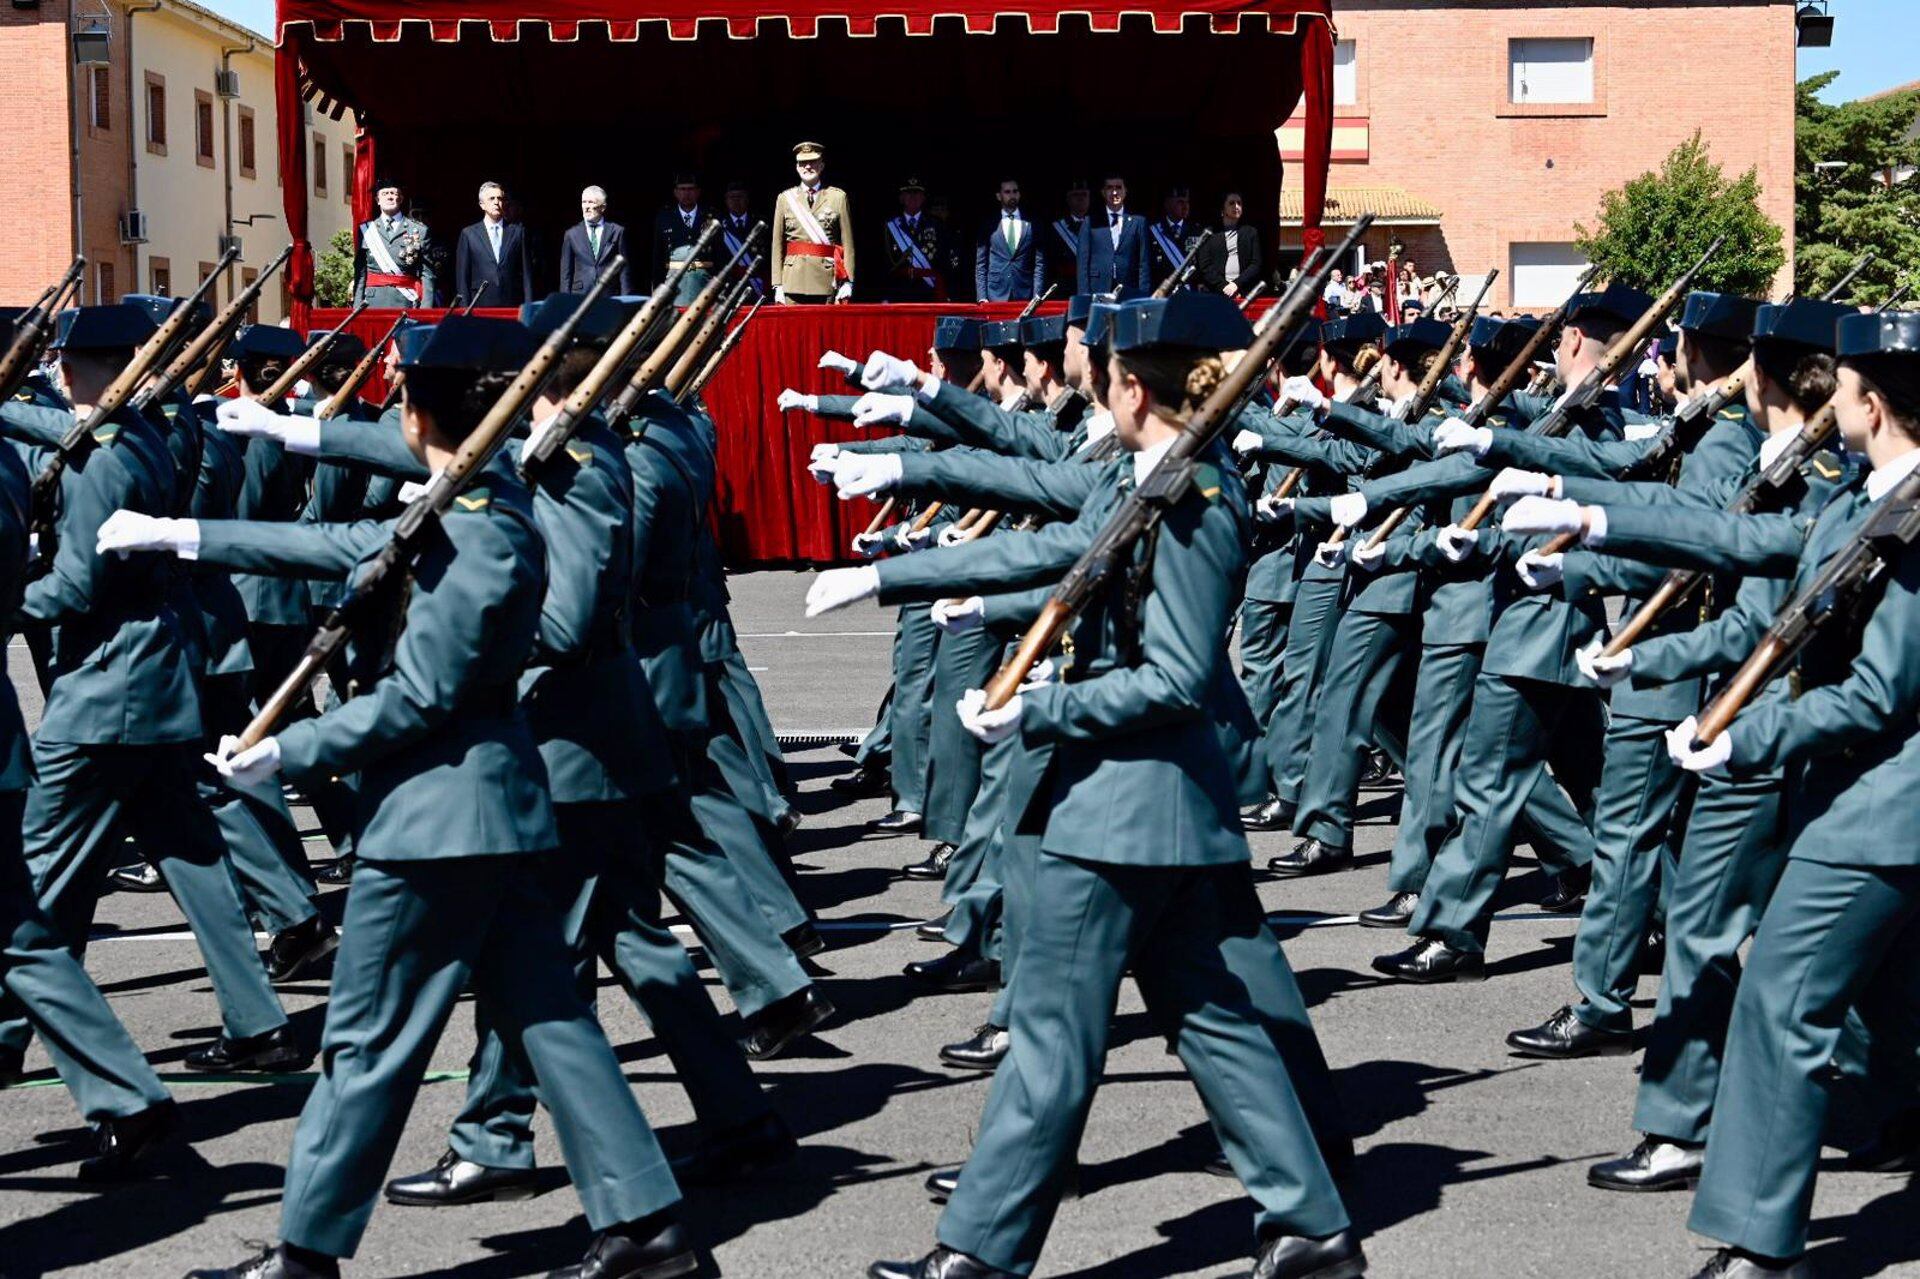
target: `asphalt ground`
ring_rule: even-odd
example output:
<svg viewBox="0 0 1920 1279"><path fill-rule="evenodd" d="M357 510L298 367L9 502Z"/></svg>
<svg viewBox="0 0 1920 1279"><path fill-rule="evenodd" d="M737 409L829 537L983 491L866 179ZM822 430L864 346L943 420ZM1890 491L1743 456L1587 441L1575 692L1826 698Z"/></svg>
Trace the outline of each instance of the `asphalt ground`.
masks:
<svg viewBox="0 0 1920 1279"><path fill-rule="evenodd" d="M1504 887L1486 984L1416 988L1377 980L1367 962L1400 938L1355 926L1353 914L1381 901L1398 789L1364 793L1355 871L1259 889L1310 1004L1361 1153L1346 1197L1378 1276L1479 1279L1490 1276L1689 1276L1708 1255L1684 1229L1689 1195L1619 1196L1587 1188L1585 1165L1629 1146L1637 1057L1543 1064L1511 1057L1502 1037L1567 1002L1574 922L1533 908L1549 884L1523 853ZM938 952L909 928L938 911L937 886L901 880L896 868L925 855L920 840L865 838L862 825L886 809L882 800L840 804L825 785L849 766L839 751L819 747L790 756L808 820L793 841L804 892L833 947L818 960L821 983L841 1014L820 1036L757 1072L804 1147L795 1163L741 1185L691 1195L687 1217L726 1275L858 1277L873 1258L916 1255L930 1246L938 1212L920 1186L929 1171L965 1157L975 1131L988 1079L942 1068L934 1050L972 1031L992 997L918 994L900 967ZM310 1077L226 1082L183 1073L182 1054L217 1031L215 1008L195 947L168 897L115 895L101 901L88 967L183 1104L183 1137L150 1180L91 1194L72 1180L87 1134L36 1046L28 1083L0 1097L0 1275L178 1276L197 1265L232 1263L275 1234L284 1163ZM1252 1247L1250 1203L1235 1184L1200 1171L1213 1150L1197 1097L1128 985L1121 993L1107 1068L1081 1147L1081 1196L1061 1207L1039 1273L1103 1279L1244 1275ZM863 606L811 622L801 618L806 574L763 572L734 579L734 613L744 649L782 734L864 731L887 684L892 612ZM545 1191L534 1201L454 1209L379 1207L349 1275L448 1275L482 1279L533 1274L576 1260L590 1237L546 1122L538 1132ZM1822 1276L1920 1273L1919 1202L1907 1177L1838 1172L1830 1150L1813 1212L1814 1253ZM606 982L600 1011L644 1108L671 1151L695 1138L685 1097L632 1004ZM469 1010L460 1008L439 1045L392 1167L395 1175L427 1167L442 1153L473 1042ZM282 992L300 1034L318 1037L327 991L315 982ZM9 663L33 718L37 700L17 642ZM1286 847L1288 835L1253 834L1256 865ZM1637 1003L1644 1023L1657 991L1649 978ZM337 889L324 902L336 919L343 901Z"/></svg>

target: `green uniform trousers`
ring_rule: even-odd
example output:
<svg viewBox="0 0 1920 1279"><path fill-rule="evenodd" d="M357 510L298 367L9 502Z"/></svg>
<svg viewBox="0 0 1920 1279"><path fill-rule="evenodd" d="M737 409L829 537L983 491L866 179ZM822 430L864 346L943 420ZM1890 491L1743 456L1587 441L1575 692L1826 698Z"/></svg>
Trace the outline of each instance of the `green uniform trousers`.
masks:
<svg viewBox="0 0 1920 1279"><path fill-rule="evenodd" d="M1804 1251L1829 1098L1824 1074L1838 1044L1848 1009L1857 1002L1867 1024L1906 1016L1920 956L1920 866L1853 867L1789 860L1754 941L1731 1021L1714 1123L1708 1135L1704 1169L1688 1225L1693 1231L1762 1256L1792 1258Z"/></svg>
<svg viewBox="0 0 1920 1279"><path fill-rule="evenodd" d="M341 1258L355 1253L436 1043L462 991L471 985L490 1022L515 1051L524 1051L551 1111L566 1163L590 1225L597 1230L667 1209L681 1198L667 1162L591 1010L579 996L558 906L544 895L535 853L393 862L361 859L348 900L322 1044L321 1074L300 1116L285 1181L280 1238L289 1243Z"/></svg>
<svg viewBox="0 0 1920 1279"><path fill-rule="evenodd" d="M707 748L712 735L674 734L674 763L696 819L709 840L722 851L777 936L810 921L807 910L798 902L769 845L770 830L757 821L736 796Z"/></svg>
<svg viewBox="0 0 1920 1279"><path fill-rule="evenodd" d="M1409 929L1416 936L1440 938L1455 949L1483 953L1495 896L1513 853L1520 820L1550 759L1558 779L1572 791L1572 798L1561 798L1572 818L1563 813L1555 825L1570 829L1582 822L1577 814L1590 806L1592 764L1581 770L1581 752L1590 755L1601 734L1598 690L1581 690L1547 682L1483 672L1477 677L1455 785L1456 828L1436 857ZM1547 868L1556 872L1588 864L1593 853L1590 834L1569 851L1547 843L1536 850Z"/></svg>
<svg viewBox="0 0 1920 1279"><path fill-rule="evenodd" d="M318 913L311 899L313 888L299 831L276 778L246 788L224 783L205 771L198 775L197 792L210 809L219 828L248 911L274 934L311 919ZM202 684L201 706L209 743L216 746L222 734L239 734L247 724L246 673L206 677Z"/></svg>
<svg viewBox="0 0 1920 1279"><path fill-rule="evenodd" d="M270 985L242 905L239 887L217 824L196 792L196 780L204 769L198 741L155 745L76 745L37 740L32 744L36 781L28 792L22 826L24 851L40 906L56 934L77 959L84 956L104 873L117 862L123 829L137 829L195 936L220 1009L224 1032L234 1039L266 1034L288 1021ZM29 1033L16 1005L7 1000L0 1044L24 1050Z"/></svg>
<svg viewBox="0 0 1920 1279"><path fill-rule="evenodd" d="M923 838L957 845L963 840L969 810L973 807L981 785L982 745L959 721L956 705L966 691L983 687L998 668L1004 644L983 628L959 633L942 633L936 648L929 706L930 726Z"/></svg>
<svg viewBox="0 0 1920 1279"><path fill-rule="evenodd" d="M555 804L560 850L543 858L537 872L551 901L564 904L563 923L580 999L592 1008L599 962L603 959L644 1015L667 1054L700 1122L713 1131L751 1122L769 1110L738 1043L727 1032L684 947L661 922L662 852L647 845L644 818L635 803L623 802ZM532 1123L536 1098L535 1077L524 1052L512 1049L492 1024L491 1009L476 1003L477 1038L465 1106L451 1130L450 1147L464 1159L497 1169L534 1167Z"/></svg>
<svg viewBox="0 0 1920 1279"><path fill-rule="evenodd" d="M896 810L920 813L925 810L930 730L930 700L935 657L940 635L926 604L908 604L900 609L893 653L893 690L889 716L892 747L891 781Z"/></svg>
<svg viewBox="0 0 1920 1279"><path fill-rule="evenodd" d="M1226 961L1227 942L1239 938L1259 947L1270 970L1285 971L1286 962L1262 918L1248 866L1169 868L1086 863L1042 853L1035 868L1034 895L1048 906L1027 920L1012 1009L1010 1053L994 1076L976 1146L937 1228L940 1243L1015 1274L1031 1274L1058 1205L1061 1186L1076 1154L1103 1064L1121 974L1131 965L1155 1023L1171 1032L1237 1174L1256 1201L1256 1232L1324 1236L1346 1228L1349 1221L1273 1038L1279 1029L1246 980Z"/></svg>
<svg viewBox="0 0 1920 1279"><path fill-rule="evenodd" d="M1667 945L1656 1012L1648 1032L1634 1119L1636 1130L1678 1141L1705 1141L1719 1089L1727 1033L1741 981L1739 951L1758 928L1786 865L1784 782L1779 774L1737 779L1712 772L1701 779L1685 833L1667 912Z"/></svg>
<svg viewBox="0 0 1920 1279"><path fill-rule="evenodd" d="M943 883L942 900L951 908L944 936L954 947L989 958L1003 958L1003 838L1008 797L1016 771L1030 767L1031 758L1018 733L986 747L981 757L979 789Z"/></svg>
<svg viewBox="0 0 1920 1279"><path fill-rule="evenodd" d="M1362 767L1368 751L1377 743L1400 767L1406 764L1405 721L1388 713L1389 693L1416 650L1420 620L1412 615L1380 615L1346 612L1338 620L1313 723L1311 751L1292 829L1296 835L1318 839L1330 847L1348 849L1353 843L1353 815Z"/></svg>
<svg viewBox="0 0 1920 1279"><path fill-rule="evenodd" d="M892 750L891 731L891 714L893 699L893 690L891 682L877 711L874 725L855 747L852 757L857 764L863 766L886 767L890 766ZM899 640L896 634L896 647Z"/></svg>
<svg viewBox="0 0 1920 1279"><path fill-rule="evenodd" d="M776 806L776 823L791 806L788 796L792 789L783 753L759 688L740 649L736 645L729 645L725 657L712 668L718 677L730 719L737 730L756 772L770 792L769 801Z"/></svg>
<svg viewBox="0 0 1920 1279"><path fill-rule="evenodd" d="M758 821L765 823L771 835L762 837L782 865L787 861L783 841L779 839L776 829L792 807L774 780L762 751L736 713L740 708L721 663L714 663L704 666L709 714L708 752L735 797Z"/></svg>
<svg viewBox="0 0 1920 1279"><path fill-rule="evenodd" d="M91 1123L135 1114L169 1099L167 1091L82 966L59 939L38 905L19 841L24 792L0 793L0 987L19 1005L32 1029L38 1033L81 1114Z"/></svg>
<svg viewBox="0 0 1920 1279"><path fill-rule="evenodd" d="M1276 796L1289 804L1299 801L1312 751L1315 714L1323 683L1323 674L1332 646L1345 582L1310 578L1300 581L1287 633L1275 709L1266 722L1263 742Z"/></svg>
<svg viewBox="0 0 1920 1279"><path fill-rule="evenodd" d="M1243 689L1258 724L1265 729L1279 701L1281 674L1293 604L1247 598L1243 600L1240 611L1239 651Z"/></svg>

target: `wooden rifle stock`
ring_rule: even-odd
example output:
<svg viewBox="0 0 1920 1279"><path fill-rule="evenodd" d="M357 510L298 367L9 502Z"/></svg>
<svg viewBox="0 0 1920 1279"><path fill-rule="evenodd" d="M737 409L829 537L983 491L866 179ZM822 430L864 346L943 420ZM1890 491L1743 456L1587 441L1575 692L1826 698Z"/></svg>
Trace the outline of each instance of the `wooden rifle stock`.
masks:
<svg viewBox="0 0 1920 1279"><path fill-rule="evenodd" d="M897 498L889 496L880 506L864 531L863 536L872 536L878 533L889 523L898 503Z"/></svg>
<svg viewBox="0 0 1920 1279"><path fill-rule="evenodd" d="M370 377L373 369L380 360L388 343L392 341L406 318L404 313L395 319L383 336L369 348L339 388L317 407L314 415L317 420L327 420L341 412L358 394Z"/></svg>
<svg viewBox="0 0 1920 1279"><path fill-rule="evenodd" d="M143 388L136 407L164 399L191 376L194 380L188 395L195 398L217 378L224 351L249 307L257 300L266 283L292 255L293 245L288 245L264 267L251 285L245 286L165 369L149 386Z"/></svg>
<svg viewBox="0 0 1920 1279"><path fill-rule="evenodd" d="M762 293L739 322L733 326L696 377L688 393L687 399L697 399L729 356L742 340L747 327L751 323L765 303L766 297Z"/></svg>
<svg viewBox="0 0 1920 1279"><path fill-rule="evenodd" d="M609 407L608 422L617 430L626 424L642 397L659 386L684 343L698 328L725 288L727 275L749 255L755 241L766 232L766 222L758 221L749 231L732 257L720 270L714 273L690 305L675 319ZM689 266L708 235L704 233L682 266ZM715 235L718 231L717 220L708 226Z"/></svg>
<svg viewBox="0 0 1920 1279"><path fill-rule="evenodd" d="M706 314L701 325L665 377L662 388L679 403L716 343L724 336L725 327L746 292L752 285L752 275L760 260L757 255L748 259L740 277L725 294Z"/></svg>
<svg viewBox="0 0 1920 1279"><path fill-rule="evenodd" d="M353 321L367 309L367 304L363 302L355 305L344 319L318 342L312 344L287 366L285 371L263 392L257 396L258 403L270 410L278 411L280 403L307 374L310 370L318 366Z"/></svg>
<svg viewBox="0 0 1920 1279"><path fill-rule="evenodd" d="M40 358L56 317L69 293L79 287L85 273L86 259L82 256L75 258L63 276L45 290L31 307L14 321L11 340L0 358L0 402L8 400L31 373Z"/></svg>

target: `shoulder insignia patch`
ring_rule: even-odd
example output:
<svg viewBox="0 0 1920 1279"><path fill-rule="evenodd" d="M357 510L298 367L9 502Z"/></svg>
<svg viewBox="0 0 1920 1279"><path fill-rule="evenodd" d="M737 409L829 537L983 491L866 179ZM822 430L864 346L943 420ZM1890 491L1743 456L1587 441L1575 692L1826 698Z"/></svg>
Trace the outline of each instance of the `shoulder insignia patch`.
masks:
<svg viewBox="0 0 1920 1279"><path fill-rule="evenodd" d="M453 500L462 510L474 512L488 509L491 503L491 496L483 493L477 496L458 495Z"/></svg>
<svg viewBox="0 0 1920 1279"><path fill-rule="evenodd" d="M1222 476L1218 467L1211 463L1200 463L1194 467L1192 479L1193 486L1202 498L1210 502L1217 500L1222 488Z"/></svg>
<svg viewBox="0 0 1920 1279"><path fill-rule="evenodd" d="M1825 480L1838 480L1844 473L1844 468L1832 465L1818 455L1810 459L1810 463L1815 472Z"/></svg>
<svg viewBox="0 0 1920 1279"><path fill-rule="evenodd" d="M569 444L565 450L570 458L577 464L584 467L590 465L594 456L592 450L586 447L579 447Z"/></svg>
<svg viewBox="0 0 1920 1279"><path fill-rule="evenodd" d="M93 439L102 446L110 446L115 442L120 432L120 426L116 423L109 423L97 429L92 433Z"/></svg>

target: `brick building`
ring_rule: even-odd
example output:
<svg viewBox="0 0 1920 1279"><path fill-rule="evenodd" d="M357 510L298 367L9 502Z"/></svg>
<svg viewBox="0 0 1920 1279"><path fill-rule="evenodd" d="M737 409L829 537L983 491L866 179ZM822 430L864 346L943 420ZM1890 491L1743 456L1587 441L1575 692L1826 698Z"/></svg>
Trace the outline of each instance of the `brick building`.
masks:
<svg viewBox="0 0 1920 1279"><path fill-rule="evenodd" d="M1383 261L1394 238L1424 275L1441 268L1461 273L1467 290L1491 267L1503 272L1490 297L1492 307L1549 308L1561 301L1585 266L1573 244L1576 224L1593 225L1604 192L1651 168L1697 129L1730 177L1756 166L1764 210L1792 237L1796 7L1790 0L1660 0L1535 3L1530 0L1338 0L1334 138L1326 221L1330 238L1367 210L1378 214L1366 257ZM1298 186L1282 202L1283 242L1298 246ZM1298 159L1301 133L1297 119L1279 131L1284 158Z"/></svg>
<svg viewBox="0 0 1920 1279"><path fill-rule="evenodd" d="M9 179L0 197L0 304L30 301L81 252L89 259L85 301L111 301L129 292L190 293L221 253L223 236L239 236L243 258L217 291L224 301L283 246L271 40L184 0L42 0L0 9L0 137L5 137ZM308 134L312 237L320 244L350 221L346 175L351 173L352 126L321 119ZM286 311L280 288L273 285L263 294L260 316L275 321Z"/></svg>

